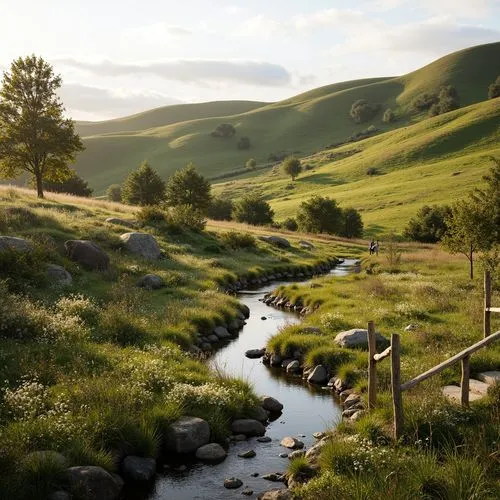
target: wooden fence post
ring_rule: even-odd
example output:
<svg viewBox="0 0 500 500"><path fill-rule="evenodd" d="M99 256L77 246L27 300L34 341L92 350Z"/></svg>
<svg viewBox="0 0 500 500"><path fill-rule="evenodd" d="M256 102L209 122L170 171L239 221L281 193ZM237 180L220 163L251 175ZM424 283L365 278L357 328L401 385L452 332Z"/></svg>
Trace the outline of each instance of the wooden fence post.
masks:
<svg viewBox="0 0 500 500"><path fill-rule="evenodd" d="M397 442L401 436L403 430L404 420L402 400L402 396L400 374L400 338L398 334L392 334L391 339L391 371L392 393L393 401L394 423L394 438Z"/></svg>
<svg viewBox="0 0 500 500"><path fill-rule="evenodd" d="M368 378L368 408L371 409L375 408L376 402L377 383L376 362L374 358L376 352L376 343L375 326L373 321L368 321L368 343L369 355Z"/></svg>
<svg viewBox="0 0 500 500"><path fill-rule="evenodd" d="M491 304L491 276L490 271L486 270L484 276L484 338L488 337L491 333L491 314L490 310Z"/></svg>
<svg viewBox="0 0 500 500"><path fill-rule="evenodd" d="M463 358L461 363L462 367L461 388L461 403L464 407L469 405L469 395L470 363L470 356L468 355Z"/></svg>

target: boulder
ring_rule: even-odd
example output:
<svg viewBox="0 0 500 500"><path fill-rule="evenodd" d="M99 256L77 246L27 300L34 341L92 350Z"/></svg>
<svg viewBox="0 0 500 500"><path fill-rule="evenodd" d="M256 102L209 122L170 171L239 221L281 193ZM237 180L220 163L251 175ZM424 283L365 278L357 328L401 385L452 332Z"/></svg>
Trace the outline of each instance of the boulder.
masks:
<svg viewBox="0 0 500 500"><path fill-rule="evenodd" d="M95 466L77 466L67 469L68 480L71 490L79 499L86 500L115 500L119 498L123 485L113 476L101 467Z"/></svg>
<svg viewBox="0 0 500 500"><path fill-rule="evenodd" d="M281 356L279 354L273 353L270 357L270 365L274 367L282 366L281 365L281 364L283 360Z"/></svg>
<svg viewBox="0 0 500 500"><path fill-rule="evenodd" d="M266 242L278 247L285 248L290 248L291 246L290 242L286 239L282 237L276 236L260 236L259 239Z"/></svg>
<svg viewBox="0 0 500 500"><path fill-rule="evenodd" d="M284 482L285 478L284 474L275 472L271 473L269 473L262 476L263 479L273 482ZM285 459L288 455L285 454Z"/></svg>
<svg viewBox="0 0 500 500"><path fill-rule="evenodd" d="M256 420L252 419L239 419L232 422L231 429L234 434L243 434L246 436L263 436L265 433L265 429L264 425L260 422Z"/></svg>
<svg viewBox="0 0 500 500"><path fill-rule="evenodd" d="M301 449L298 449L289 454L288 457L289 460L293 460L300 457L305 456L305 450Z"/></svg>
<svg viewBox="0 0 500 500"><path fill-rule="evenodd" d="M328 375L327 371L325 367L321 365L317 365L313 370L307 377L307 381L312 384L323 384L327 381L328 377Z"/></svg>
<svg viewBox="0 0 500 500"><path fill-rule="evenodd" d="M173 451L177 453L192 453L202 446L209 443L210 437L210 428L208 423L204 420L200 418L187 416L182 418L171 424L167 432L166 441L166 447L169 451Z"/></svg>
<svg viewBox="0 0 500 500"><path fill-rule="evenodd" d="M132 220L127 220L115 217L110 217L106 219L106 222L111 224L120 225L126 227L133 228L136 226L136 222Z"/></svg>
<svg viewBox="0 0 500 500"><path fill-rule="evenodd" d="M50 281L55 285L60 287L64 287L71 286L73 281L72 276L64 267L54 264L47 264L47 274Z"/></svg>
<svg viewBox="0 0 500 500"><path fill-rule="evenodd" d="M260 493L257 498L257 500L292 500L293 497L291 492L287 489L273 489L268 491Z"/></svg>
<svg viewBox="0 0 500 500"><path fill-rule="evenodd" d="M281 440L280 444L285 447L287 448L296 450L301 449L304 447L304 443L301 441L295 438L291 437L286 437Z"/></svg>
<svg viewBox="0 0 500 500"><path fill-rule="evenodd" d="M148 260L156 260L160 258L161 254L161 250L155 238L151 235L146 233L131 232L123 234L120 238L123 242L125 247L128 251Z"/></svg>
<svg viewBox="0 0 500 500"><path fill-rule="evenodd" d="M300 242L299 240L299 246L304 249L311 249L315 248L313 244L305 240L301 240Z"/></svg>
<svg viewBox="0 0 500 500"><path fill-rule="evenodd" d="M240 304L240 308L244 316L244 319L248 319L250 315L250 310L248 306L244 304Z"/></svg>
<svg viewBox="0 0 500 500"><path fill-rule="evenodd" d="M283 404L282 404L276 399L270 396L263 396L261 400L261 405L263 409L268 411L272 413L278 413L282 411L283 409Z"/></svg>
<svg viewBox="0 0 500 500"><path fill-rule="evenodd" d="M251 417L260 422L265 423L269 420L269 416L267 412L263 407L259 406L256 407L251 410Z"/></svg>
<svg viewBox="0 0 500 500"><path fill-rule="evenodd" d="M212 334L208 336L207 337L207 341L210 343L216 343L220 340L219 339L216 335Z"/></svg>
<svg viewBox="0 0 500 500"><path fill-rule="evenodd" d="M252 349L248 350L245 352L245 356L251 359L257 359L262 357L265 353L265 348L261 348L263 349Z"/></svg>
<svg viewBox="0 0 500 500"><path fill-rule="evenodd" d="M128 481L137 482L147 482L152 480L156 473L156 462L154 458L147 458L135 456L128 456L123 460L121 468L123 477Z"/></svg>
<svg viewBox="0 0 500 500"><path fill-rule="evenodd" d="M136 283L137 286L144 288L148 290L154 290L159 289L164 285L163 280L160 276L153 274L146 274L146 275L138 279Z"/></svg>
<svg viewBox="0 0 500 500"><path fill-rule="evenodd" d="M227 330L233 335L239 334L238 333L241 327L241 324L239 320L237 319L233 319L229 324Z"/></svg>
<svg viewBox="0 0 500 500"><path fill-rule="evenodd" d="M72 260L79 263L84 267L90 270L106 270L109 266L109 256L96 244L87 240L67 240L64 245L67 255Z"/></svg>
<svg viewBox="0 0 500 500"><path fill-rule="evenodd" d="M257 437L257 441L261 443L268 443L272 441L272 440L273 439L268 436Z"/></svg>
<svg viewBox="0 0 500 500"><path fill-rule="evenodd" d="M237 478L231 477L233 478L225 479L224 482L224 487L228 489L235 489L240 488L243 484L241 480Z"/></svg>
<svg viewBox="0 0 500 500"><path fill-rule="evenodd" d="M218 326L214 328L213 333L215 335L221 340L226 339L231 337L230 333L228 332L227 328L226 328L222 326Z"/></svg>
<svg viewBox="0 0 500 500"><path fill-rule="evenodd" d="M200 447L196 451L196 458L206 462L217 463L222 461L226 458L227 454L223 447L217 443L210 443Z"/></svg>
<svg viewBox="0 0 500 500"><path fill-rule="evenodd" d="M17 237L5 236L0 236L0 253L7 251L28 252L32 250L33 248L32 244L28 241L22 238Z"/></svg>
<svg viewBox="0 0 500 500"><path fill-rule="evenodd" d="M365 329L352 329L340 333L335 337L335 341L340 347L349 348L368 348L368 331ZM376 332L376 343L378 348L385 349L389 344L389 340L384 337L380 334Z"/></svg>
<svg viewBox="0 0 500 500"><path fill-rule="evenodd" d="M287 373L296 373L300 371L300 364L298 360L295 360L293 361L287 365L286 369Z"/></svg>
<svg viewBox="0 0 500 500"><path fill-rule="evenodd" d="M252 458L256 456L256 452L253 450L248 450L248 451L238 454L238 457L243 458Z"/></svg>

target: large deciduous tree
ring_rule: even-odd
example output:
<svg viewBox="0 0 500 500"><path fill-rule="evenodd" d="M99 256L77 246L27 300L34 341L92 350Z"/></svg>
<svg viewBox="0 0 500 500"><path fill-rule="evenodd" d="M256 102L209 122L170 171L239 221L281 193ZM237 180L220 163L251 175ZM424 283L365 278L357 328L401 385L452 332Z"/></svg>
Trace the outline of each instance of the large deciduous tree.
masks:
<svg viewBox="0 0 500 500"><path fill-rule="evenodd" d="M152 169L148 162L144 161L137 170L129 174L122 187L121 193L122 199L125 203L143 206L158 204L165 200L165 183L157 173L156 171Z"/></svg>
<svg viewBox="0 0 500 500"><path fill-rule="evenodd" d="M205 179L202 175L198 173L194 164L190 163L183 168L177 171L168 179L166 189L166 203L170 206L190 205L196 209L201 210L204 214L208 210L211 200L211 187L209 181Z"/></svg>
<svg viewBox="0 0 500 500"><path fill-rule="evenodd" d="M274 212L267 201L255 194L248 194L234 204L233 213L233 218L239 222L244 222L255 225L263 225L273 223Z"/></svg>
<svg viewBox="0 0 500 500"><path fill-rule="evenodd" d="M283 162L283 167L284 173L291 176L292 180L293 182L298 175L299 175L302 170L302 168L300 160L292 156L288 158Z"/></svg>
<svg viewBox="0 0 500 500"><path fill-rule="evenodd" d="M341 208L337 204L335 200L327 197L314 196L310 199L300 204L297 215L297 220L298 226L301 231L316 233L322 233L339 234L342 230L343 217Z"/></svg>
<svg viewBox="0 0 500 500"><path fill-rule="evenodd" d="M15 178L25 171L32 175L36 184L38 197L43 198L43 181L61 182L71 177L72 173L68 165L74 162L76 153L84 149L79 136L75 133L73 121L64 117L64 108L57 94L62 82L60 76L54 74L52 66L39 57L34 55L23 58L19 58L12 62L10 70L4 73L0 93L0 171L6 178Z"/></svg>

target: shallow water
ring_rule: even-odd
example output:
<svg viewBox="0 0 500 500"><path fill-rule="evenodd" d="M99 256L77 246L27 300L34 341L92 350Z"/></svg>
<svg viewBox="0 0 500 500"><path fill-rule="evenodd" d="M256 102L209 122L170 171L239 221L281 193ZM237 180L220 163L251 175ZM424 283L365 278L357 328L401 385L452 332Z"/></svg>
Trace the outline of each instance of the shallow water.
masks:
<svg viewBox="0 0 500 500"><path fill-rule="evenodd" d="M194 499L205 500L242 498L241 491L247 486L256 493L275 487L282 487L281 483L272 483L259 476L270 472L285 472L289 462L287 458L280 458L279 454L288 451L279 444L284 436L298 437L308 449L314 442L312 433L330 428L340 419L341 410L330 391L308 385L300 377L287 375L279 368L267 368L260 359L254 360L246 358L244 354L246 350L265 346L268 339L284 326L301 322L296 314L271 308L261 302L263 296L283 283L275 282L257 290L239 294L239 299L250 308L250 317L238 337L217 351L209 362L229 374L248 380L258 394L265 394L275 397L284 405L283 413L278 419L268 425L266 435L272 438L271 443L258 443L255 438L231 444L225 461L217 465L189 464L185 472L166 471L156 482L153 493L149 498L153 500L183 500ZM331 271L330 275L343 276L355 270L356 261L347 259ZM228 490L223 487L224 479L235 476L243 481L243 487L236 490ZM238 458L237 454L250 449L256 450L256 457L249 459ZM251 477L251 473L260 473L258 478Z"/></svg>

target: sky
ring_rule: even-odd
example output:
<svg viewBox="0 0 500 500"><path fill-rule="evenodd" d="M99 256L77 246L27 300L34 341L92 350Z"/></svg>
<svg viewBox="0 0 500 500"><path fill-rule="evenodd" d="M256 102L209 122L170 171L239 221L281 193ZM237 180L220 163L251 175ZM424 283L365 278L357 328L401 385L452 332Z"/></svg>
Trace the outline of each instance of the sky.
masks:
<svg viewBox="0 0 500 500"><path fill-rule="evenodd" d="M239 99L271 102L281 100L318 86L365 77L401 75L418 68L450 52L478 44L500 41L500 0L255 0L251 1L201 0L0 0L2 27L0 38L0 71L7 71L13 58L35 53L48 61L64 79L60 94L69 116L78 120L100 120L118 117L169 104Z"/></svg>

